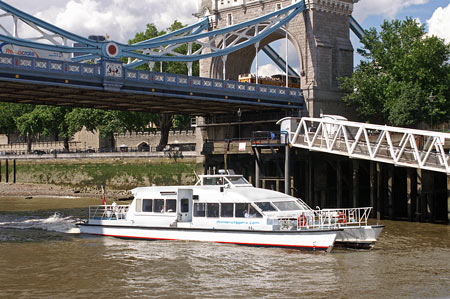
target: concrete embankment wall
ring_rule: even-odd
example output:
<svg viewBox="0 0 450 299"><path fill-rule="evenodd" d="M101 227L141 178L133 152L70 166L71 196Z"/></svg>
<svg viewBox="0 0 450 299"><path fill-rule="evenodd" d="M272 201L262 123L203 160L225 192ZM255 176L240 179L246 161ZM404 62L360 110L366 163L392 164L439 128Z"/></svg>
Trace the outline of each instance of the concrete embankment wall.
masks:
<svg viewBox="0 0 450 299"><path fill-rule="evenodd" d="M194 172L203 173L203 163L197 163L196 158L185 158L179 159L155 157L156 158L131 158L125 159L115 158L93 159L62 159L16 160L16 182L21 183L50 184L70 186L84 188L97 187L104 185L111 189L115 189L128 190L138 186L165 185L184 185L194 183L196 180ZM1 166L2 182L6 182L6 161L3 160ZM8 166L9 173L9 182L13 182L13 164L11 159Z"/></svg>

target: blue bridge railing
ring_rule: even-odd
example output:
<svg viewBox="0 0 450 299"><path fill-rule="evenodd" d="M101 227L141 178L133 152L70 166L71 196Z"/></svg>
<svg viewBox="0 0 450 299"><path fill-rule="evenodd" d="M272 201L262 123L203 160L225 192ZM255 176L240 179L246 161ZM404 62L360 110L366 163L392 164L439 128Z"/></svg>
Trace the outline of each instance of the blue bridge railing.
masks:
<svg viewBox="0 0 450 299"><path fill-rule="evenodd" d="M244 82L190 76L129 69L125 68L120 61L103 61L97 64L78 63L69 61L53 60L4 54L0 54L0 81L21 79L25 77L30 81L37 83L42 80L47 85L52 83L76 85L80 88L96 88L109 91L132 92L140 88L139 92L152 93L163 92L165 96L177 96L181 98L196 97L205 99L241 102L248 104L263 106L273 106L283 108L302 108L304 101L303 94L301 89L278 86L253 84Z"/></svg>

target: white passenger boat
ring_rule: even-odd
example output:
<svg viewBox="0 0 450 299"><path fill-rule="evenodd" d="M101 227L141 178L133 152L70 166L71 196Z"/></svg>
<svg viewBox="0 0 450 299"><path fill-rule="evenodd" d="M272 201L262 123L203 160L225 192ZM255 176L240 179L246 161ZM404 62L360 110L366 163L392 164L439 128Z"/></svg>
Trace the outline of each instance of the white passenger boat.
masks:
<svg viewBox="0 0 450 299"><path fill-rule="evenodd" d="M79 224L81 233L124 238L159 240L180 240L207 241L254 246L270 246L309 250L331 251L338 233L343 230L339 228L338 221L334 221L331 213L313 211L299 199L274 191L255 188L239 175L220 175L202 175L195 186L142 187L133 189L134 199L130 205L102 205L89 207L89 218L87 222Z"/></svg>

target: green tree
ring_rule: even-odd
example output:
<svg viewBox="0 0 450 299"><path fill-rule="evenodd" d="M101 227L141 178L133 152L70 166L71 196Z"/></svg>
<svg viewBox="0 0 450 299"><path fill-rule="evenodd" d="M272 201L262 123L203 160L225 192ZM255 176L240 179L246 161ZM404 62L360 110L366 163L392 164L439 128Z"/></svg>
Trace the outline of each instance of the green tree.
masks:
<svg viewBox="0 0 450 299"><path fill-rule="evenodd" d="M114 133L122 133L128 131L145 131L150 123L155 121L156 116L153 114L141 112L136 112L112 110L105 110L85 108L76 108L66 115L66 121L68 125L68 134L72 135L81 130L85 127L87 130L92 132L98 130L101 137L108 138L111 147L115 148L114 139Z"/></svg>
<svg viewBox="0 0 450 299"><path fill-rule="evenodd" d="M17 128L21 135L25 137L27 142L27 152L31 152L31 147L33 140L37 137L38 133L43 135L49 132L48 128L52 126L51 121L51 114L50 109L46 106L39 105L34 107L34 109L28 112L23 113L15 118Z"/></svg>
<svg viewBox="0 0 450 299"><path fill-rule="evenodd" d="M341 83L340 88L348 93L343 100L349 105L354 107L362 120L377 123L411 127L422 121L430 122L432 116L435 121L442 121L450 115L450 45L435 36L427 36L424 27L411 18L407 18L403 21L397 20L383 22L380 33L374 27L367 31L361 42L364 49L357 49L363 59L350 78L340 78ZM434 99L433 104L429 100L429 96L432 92Z"/></svg>
<svg viewBox="0 0 450 299"><path fill-rule="evenodd" d="M165 113L160 113L159 119L156 123L161 131L161 138L156 150L160 151L164 149L168 142L168 138L170 130L173 126L180 128L185 128L190 121L190 115L176 115ZM147 24L147 27L145 31L136 33L135 38L129 41L129 45L140 42L166 34L166 32L173 32L186 26L177 20L175 20L173 24L165 31L158 31L154 24ZM163 71L168 73L179 74L188 74L188 69L186 63L182 62L163 62ZM182 45L175 49L175 52L187 55L188 49L187 45ZM199 76L199 62L197 61L193 63L193 76ZM160 62L156 62L153 69L160 70ZM139 69L150 70L148 65L146 64L139 67ZM199 45L193 45L193 51L199 50Z"/></svg>

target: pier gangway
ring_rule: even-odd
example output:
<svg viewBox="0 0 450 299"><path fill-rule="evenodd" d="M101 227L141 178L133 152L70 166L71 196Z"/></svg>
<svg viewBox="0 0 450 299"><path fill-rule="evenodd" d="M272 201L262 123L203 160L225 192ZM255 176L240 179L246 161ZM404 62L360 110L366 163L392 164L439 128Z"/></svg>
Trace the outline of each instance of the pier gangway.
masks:
<svg viewBox="0 0 450 299"><path fill-rule="evenodd" d="M330 117L312 118L308 117L296 118L288 117L277 122L281 125L281 132L285 132L288 136L288 141L293 147L346 156L352 158L362 159L427 170L450 174L450 133L413 129L340 120Z"/></svg>

